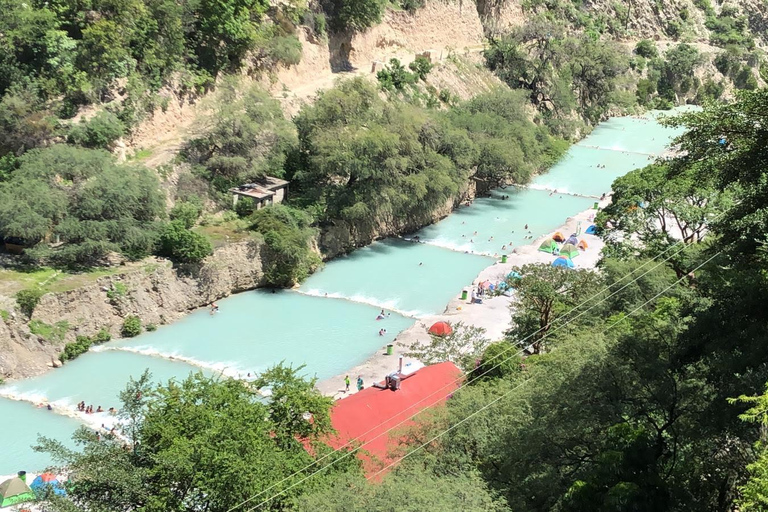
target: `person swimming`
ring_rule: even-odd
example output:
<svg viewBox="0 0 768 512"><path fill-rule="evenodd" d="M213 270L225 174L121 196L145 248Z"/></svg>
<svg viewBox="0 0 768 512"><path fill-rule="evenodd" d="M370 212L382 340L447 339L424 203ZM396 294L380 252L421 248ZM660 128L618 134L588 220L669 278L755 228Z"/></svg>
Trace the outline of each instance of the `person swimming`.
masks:
<svg viewBox="0 0 768 512"><path fill-rule="evenodd" d="M525 230L528 230L528 224L526 223L524 227Z"/></svg>

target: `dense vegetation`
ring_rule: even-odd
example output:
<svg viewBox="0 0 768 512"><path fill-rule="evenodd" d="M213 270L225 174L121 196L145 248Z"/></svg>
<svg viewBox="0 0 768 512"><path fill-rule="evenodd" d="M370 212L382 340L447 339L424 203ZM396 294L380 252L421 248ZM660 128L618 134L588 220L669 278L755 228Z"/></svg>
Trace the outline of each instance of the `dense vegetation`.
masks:
<svg viewBox="0 0 768 512"><path fill-rule="evenodd" d="M132 509L192 511L205 502L210 510L226 510L250 497L252 506L275 510L391 510L394 495L406 510L626 511L761 510L768 484L762 426L768 418L768 341L764 326L768 262L764 248L768 202L764 163L768 157L768 90L740 94L734 104L717 104L672 120L691 129L677 141L683 150L676 158L635 171L616 181L617 200L598 220L609 247L597 272L525 265L508 279L520 298L507 339L483 350L482 330L459 327L454 335L415 346L425 360L453 360L468 370L468 382L441 407L421 416L417 424L395 433L401 441L393 456L406 457L379 483L366 482L353 458L341 453L316 461L330 450L322 441L329 430L329 402L295 371L281 366L268 371L253 383L197 377L149 389L146 375L123 392L122 431L132 451L111 435L97 436L84 430L76 435L85 452L75 453L48 439L40 443L73 469L72 497L77 506L107 511ZM299 224L296 212L273 208L251 218L256 222L270 223L277 211ZM313 473L289 474L315 461ZM66 502L52 504L54 510L70 511ZM272 393L258 397L255 392L266 387Z"/></svg>
<svg viewBox="0 0 768 512"><path fill-rule="evenodd" d="M529 120L525 97L514 92L499 90L479 96L447 112L423 108L406 101L383 101L374 86L361 78L339 83L336 88L322 93L314 104L304 107L295 120L298 131L299 146L288 173L296 203L317 213L321 221L344 220L362 234L383 222L395 225L422 222L450 198L455 198L470 176L493 183L506 181L526 182L532 174L556 160L566 145Z"/></svg>
<svg viewBox="0 0 768 512"><path fill-rule="evenodd" d="M331 451L322 437L330 431L330 408L332 400L321 395L314 389L314 381L300 377L301 368L277 366L266 371L252 384L229 379L220 380L197 374L183 380L155 386L147 372L137 380L132 379L121 394L120 427L112 433L91 431L83 427L73 435L79 449L73 451L53 439L41 439L39 449L51 453L58 462L65 463L77 477L77 484L69 490L70 499L54 499L49 506L58 511L85 510L113 511L140 510L164 512L201 510L226 511L262 491L283 492L273 503L276 508L282 508L308 489L324 489L327 480L308 481L306 486L270 486ZM323 458L329 467L325 477L329 480L346 473L359 474L358 463L353 457L341 457L341 453ZM272 394L264 398L265 389Z"/></svg>
<svg viewBox="0 0 768 512"><path fill-rule="evenodd" d="M641 249L634 244L603 259L600 272L572 271L564 282L556 269L519 268L524 279L513 281L523 296L521 308L515 308L509 340L488 348L470 383L452 396L446 408L422 419L420 428L410 429L404 452L419 446L425 449L404 460L387 482L405 495L454 483L447 496L483 492L487 504L501 497L504 510L616 511L621 510L731 510L738 502L744 510L763 510L767 457L760 426L768 417L764 391L768 379L766 341L762 311L767 265L762 243L765 239L765 173L768 91L740 95L735 105L715 105L700 113L685 114L680 120L692 128L680 141L684 154L670 162L630 173L617 188L635 208L618 205L605 213L604 234L611 237L638 225L649 244ZM676 246L654 243L671 236L656 225L659 205L668 205L684 225L691 214L689 236ZM317 508L328 511L356 499L358 485L340 482L330 490L305 499ZM715 211L694 212L693 197L709 198ZM657 190L643 179L661 173L670 184ZM539 349L522 361L515 348L521 344ZM692 235L704 218L706 236ZM469 479L463 483L454 479L460 474ZM419 473L419 483L407 479ZM483 483L470 481L478 473ZM676 261L666 259L679 251Z"/></svg>

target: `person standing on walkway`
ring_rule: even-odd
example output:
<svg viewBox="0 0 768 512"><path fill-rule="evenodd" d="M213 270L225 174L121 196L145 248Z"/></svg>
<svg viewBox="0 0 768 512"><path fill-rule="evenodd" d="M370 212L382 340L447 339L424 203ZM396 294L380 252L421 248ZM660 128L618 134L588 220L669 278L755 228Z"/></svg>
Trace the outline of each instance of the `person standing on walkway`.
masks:
<svg viewBox="0 0 768 512"><path fill-rule="evenodd" d="M360 391L363 389L364 385L363 380L361 375L359 375L357 379L357 390Z"/></svg>
<svg viewBox="0 0 768 512"><path fill-rule="evenodd" d="M345 384L345 392L349 392L350 388L350 380L349 375L346 375L345 380L344 378Z"/></svg>

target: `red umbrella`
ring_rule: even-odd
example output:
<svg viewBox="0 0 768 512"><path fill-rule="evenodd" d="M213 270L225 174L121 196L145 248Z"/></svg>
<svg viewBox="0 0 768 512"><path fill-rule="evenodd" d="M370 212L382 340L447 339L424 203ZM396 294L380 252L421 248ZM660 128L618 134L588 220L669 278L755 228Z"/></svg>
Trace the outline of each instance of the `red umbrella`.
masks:
<svg viewBox="0 0 768 512"><path fill-rule="evenodd" d="M429 333L439 336L444 336L452 334L452 328L447 322L441 321L432 325L429 329Z"/></svg>

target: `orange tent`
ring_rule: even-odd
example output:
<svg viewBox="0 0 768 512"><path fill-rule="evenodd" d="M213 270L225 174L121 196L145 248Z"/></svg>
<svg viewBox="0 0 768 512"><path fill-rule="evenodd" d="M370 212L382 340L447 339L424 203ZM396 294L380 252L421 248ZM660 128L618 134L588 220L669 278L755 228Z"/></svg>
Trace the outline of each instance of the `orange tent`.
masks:
<svg viewBox="0 0 768 512"><path fill-rule="evenodd" d="M563 234L559 232L555 232L552 236L551 238L557 242L564 242L566 239Z"/></svg>
<svg viewBox="0 0 768 512"><path fill-rule="evenodd" d="M588 248L588 244L583 240L582 240L577 244L578 249L582 250L586 250Z"/></svg>
<svg viewBox="0 0 768 512"><path fill-rule="evenodd" d="M452 328L447 322L441 321L432 325L429 329L429 333L439 336L444 336L452 334Z"/></svg>

